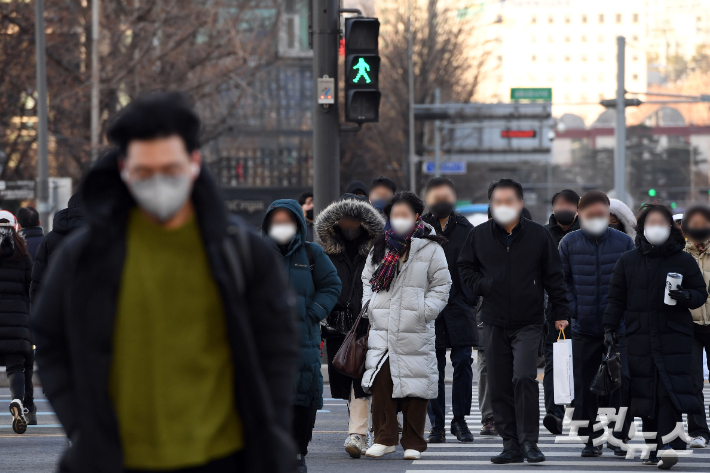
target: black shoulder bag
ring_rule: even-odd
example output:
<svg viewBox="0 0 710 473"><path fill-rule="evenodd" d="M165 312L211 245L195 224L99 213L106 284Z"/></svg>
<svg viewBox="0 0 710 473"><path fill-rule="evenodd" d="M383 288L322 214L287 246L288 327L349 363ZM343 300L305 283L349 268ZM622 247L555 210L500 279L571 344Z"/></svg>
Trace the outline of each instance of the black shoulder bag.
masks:
<svg viewBox="0 0 710 473"><path fill-rule="evenodd" d="M344 309L334 309L325 319L321 321L321 332L322 338L337 337L342 337L348 334L354 323L354 318L350 308L354 291L355 285L361 278L354 277L351 286L348 300Z"/></svg>
<svg viewBox="0 0 710 473"><path fill-rule="evenodd" d="M615 346L610 345L607 353L590 385L590 391L600 396L604 396L609 394L617 389L621 386L621 364L620 355Z"/></svg>

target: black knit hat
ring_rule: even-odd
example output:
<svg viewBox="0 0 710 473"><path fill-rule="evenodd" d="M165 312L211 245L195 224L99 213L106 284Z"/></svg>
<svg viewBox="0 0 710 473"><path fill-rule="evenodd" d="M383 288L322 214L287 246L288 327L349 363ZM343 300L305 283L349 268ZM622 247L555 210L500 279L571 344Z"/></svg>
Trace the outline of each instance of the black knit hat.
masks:
<svg viewBox="0 0 710 473"><path fill-rule="evenodd" d="M610 201L607 195L601 191L595 190L590 190L583 195L579 200L578 209L581 210L590 205L594 203L602 203L610 207Z"/></svg>
<svg viewBox="0 0 710 473"><path fill-rule="evenodd" d="M568 202L573 204L578 205L580 197L576 192L570 189L565 189L558 192L553 196L551 201L551 205L554 205L555 201L559 196Z"/></svg>
<svg viewBox="0 0 710 473"><path fill-rule="evenodd" d="M703 215L706 220L710 221L710 207L708 204L704 204L695 204L689 207L685 210L681 224L681 226L684 231L687 230L687 223L694 214L699 213Z"/></svg>

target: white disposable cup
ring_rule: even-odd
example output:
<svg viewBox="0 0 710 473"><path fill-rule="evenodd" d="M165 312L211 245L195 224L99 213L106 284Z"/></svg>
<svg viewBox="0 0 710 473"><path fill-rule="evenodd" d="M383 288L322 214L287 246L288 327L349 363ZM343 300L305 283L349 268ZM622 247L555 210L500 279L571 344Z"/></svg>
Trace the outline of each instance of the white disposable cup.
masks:
<svg viewBox="0 0 710 473"><path fill-rule="evenodd" d="M668 273L665 286L665 290L664 303L668 305L676 305L677 301L671 298L669 294L670 290L676 290L678 285L682 283L683 276L678 273Z"/></svg>

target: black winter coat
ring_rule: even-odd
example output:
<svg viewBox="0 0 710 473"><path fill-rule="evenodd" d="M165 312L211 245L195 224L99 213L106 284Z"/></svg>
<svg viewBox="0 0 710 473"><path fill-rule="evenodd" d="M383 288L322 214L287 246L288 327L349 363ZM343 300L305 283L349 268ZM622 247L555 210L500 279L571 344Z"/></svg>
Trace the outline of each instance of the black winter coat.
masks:
<svg viewBox="0 0 710 473"><path fill-rule="evenodd" d="M355 199L345 199L333 203L321 212L314 223L314 229L324 250L335 267L342 284L340 295L333 311L344 311L348 307L353 318L358 316L362 308L363 288L361 277L368 255L376 239L380 237L384 230L385 221L381 214L368 202ZM325 339L328 357L329 382L332 397L346 400L350 398L351 386L354 390L356 398L362 398L368 396L362 388L361 379L354 379L339 372L332 367L333 358L344 341L344 336L330 336ZM360 236L352 242L346 242L337 226L338 219L346 216L359 220L363 229ZM361 336L368 330L368 322L365 318L359 327Z"/></svg>
<svg viewBox="0 0 710 473"><path fill-rule="evenodd" d="M44 238L44 233L42 227L31 227L27 228L23 228L18 231L19 235L24 239L27 246L28 252L30 256L33 261L37 252L37 250Z"/></svg>
<svg viewBox="0 0 710 473"><path fill-rule="evenodd" d="M577 217L572 225L566 230L562 229L559 225L554 214L551 214L548 222L544 226L551 234L558 248L562 239L568 234L580 229L579 219ZM548 326L548 332L547 341L552 343L556 342L559 334L557 329L555 327L555 320L551 317L552 310L552 306L546 301L545 315ZM569 326L564 330L566 338L571 338L571 325L567 325Z"/></svg>
<svg viewBox="0 0 710 473"><path fill-rule="evenodd" d="M129 212L136 205L120 176L116 156L109 155L93 167L82 186L87 224L66 239L45 276L41 295L33 307L32 325L37 345L36 357L44 391L72 443L60 463L60 472L123 473L123 458L116 416L107 388L112 356L112 342L116 304L126 251L125 231ZM203 167L193 189L191 197L212 273L221 295L226 319L227 335L232 350L235 401L243 426L245 472L293 472L294 447L291 437L291 420L294 373L298 352L291 292L271 248L257 235L241 227L241 220L229 216L209 172ZM243 271L231 270L230 259L242 264Z"/></svg>
<svg viewBox="0 0 710 473"><path fill-rule="evenodd" d="M473 226L464 216L454 213L450 216L445 229L442 231L439 219L429 213L423 216L423 220L434 228L437 234L443 236L448 240L442 245L444 250L452 280L452 284L447 305L437 318L435 322L436 338L436 348L471 347L478 345L478 333L476 321L475 306L478 299L470 291L462 281L457 264L460 253Z"/></svg>
<svg viewBox="0 0 710 473"><path fill-rule="evenodd" d="M562 265L557 248L551 235L543 226L521 217L519 224L514 228L511 236L492 219L473 228L469 234L459 257L458 266L463 282L473 293L484 297L481 319L486 323L502 327L517 327L544 323L544 290L548 293L552 306L552 320L564 320L568 318L568 307Z"/></svg>
<svg viewBox="0 0 710 473"><path fill-rule="evenodd" d="M53 253L55 252L65 237L73 231L82 226L84 222L82 208L75 206L61 210L54 215L53 224L53 228L44 238L41 242L34 256L34 265L32 269L32 281L30 291L30 299L33 303L36 301L40 290L44 274L47 268Z"/></svg>
<svg viewBox="0 0 710 473"><path fill-rule="evenodd" d="M659 381L664 384L676 408L685 413L699 413L702 409L695 396L691 377L693 322L690 310L699 307L704 304L708 296L703 276L693 257L683 251L684 240L678 228L673 228L668 242L656 247L650 245L642 234L637 234L635 249L624 254L616 264L609 284L608 303L604 316L604 327L617 329L625 315L627 353L630 376L630 416L649 417L654 415ZM669 271L683 274L682 286L690 292L690 301L687 306L664 304L666 278Z"/></svg>
<svg viewBox="0 0 710 473"><path fill-rule="evenodd" d="M30 355L32 350L32 340L29 315L29 292L32 261L29 255L13 262L9 259L13 254L13 247L4 244L0 252L0 355L9 354L19 354Z"/></svg>

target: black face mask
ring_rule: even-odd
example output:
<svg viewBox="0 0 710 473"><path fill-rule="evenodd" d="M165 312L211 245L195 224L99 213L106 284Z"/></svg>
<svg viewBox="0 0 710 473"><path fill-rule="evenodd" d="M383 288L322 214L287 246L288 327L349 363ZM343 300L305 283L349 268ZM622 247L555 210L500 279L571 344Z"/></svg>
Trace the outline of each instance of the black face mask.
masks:
<svg viewBox="0 0 710 473"><path fill-rule="evenodd" d="M437 219L442 219L450 216L454 210L455 204L447 202L439 202L429 207L431 212Z"/></svg>
<svg viewBox="0 0 710 473"><path fill-rule="evenodd" d="M354 240L359 237L362 231L362 228L363 227L359 226L353 229L345 229L341 227L339 227L344 239L351 241Z"/></svg>
<svg viewBox="0 0 710 473"><path fill-rule="evenodd" d="M562 225L571 225L574 221L577 213L567 210L554 211L554 215L558 223Z"/></svg>
<svg viewBox="0 0 710 473"><path fill-rule="evenodd" d="M710 238L710 228L695 228L693 229L689 229L685 231L685 232L691 240L698 242L703 242Z"/></svg>
<svg viewBox="0 0 710 473"><path fill-rule="evenodd" d="M313 209L310 209L306 211L305 215L307 220L313 220Z"/></svg>
<svg viewBox="0 0 710 473"><path fill-rule="evenodd" d="M623 224L610 224L609 227L616 230L623 232L625 232L625 230Z"/></svg>

